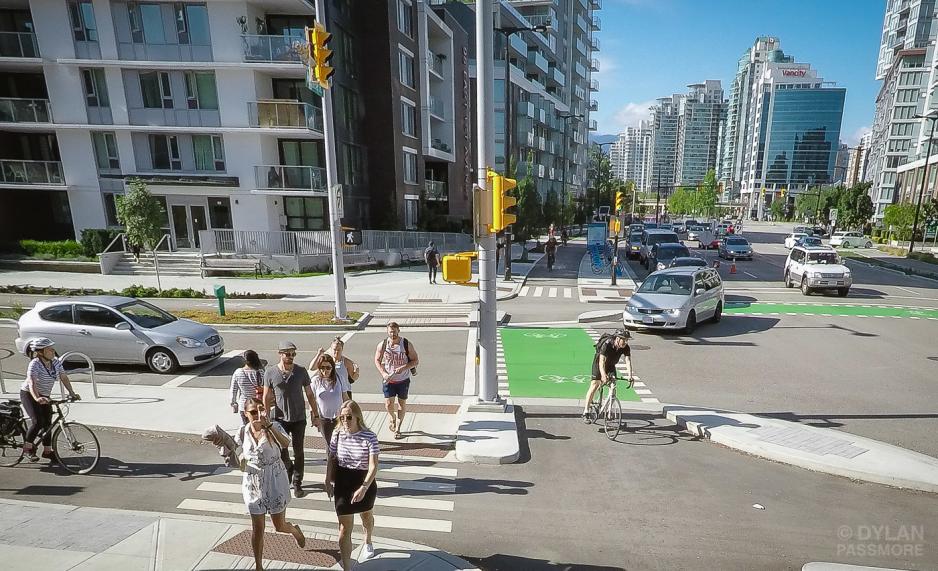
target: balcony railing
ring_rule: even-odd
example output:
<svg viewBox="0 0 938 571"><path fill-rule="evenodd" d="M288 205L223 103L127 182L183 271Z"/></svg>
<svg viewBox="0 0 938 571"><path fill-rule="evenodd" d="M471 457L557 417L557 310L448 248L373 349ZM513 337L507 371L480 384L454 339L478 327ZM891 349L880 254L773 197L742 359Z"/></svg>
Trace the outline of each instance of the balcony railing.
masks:
<svg viewBox="0 0 938 571"><path fill-rule="evenodd" d="M442 78L443 75L443 58L439 55L435 54L432 50L427 50L427 61L431 71L432 71Z"/></svg>
<svg viewBox="0 0 938 571"><path fill-rule="evenodd" d="M549 14L538 14L534 15L528 15L524 17L529 21L531 26L534 27L544 25L549 25L557 21Z"/></svg>
<svg viewBox="0 0 938 571"><path fill-rule="evenodd" d="M592 79L590 82L589 86L590 90L594 92L599 91L600 87L599 86L599 81L596 79Z"/></svg>
<svg viewBox="0 0 938 571"><path fill-rule="evenodd" d="M302 63L301 59L294 47L294 43L305 43L301 38L279 35L242 35L243 58L245 62Z"/></svg>
<svg viewBox="0 0 938 571"><path fill-rule="evenodd" d="M590 46L593 51L599 51L600 49L600 42L599 38L594 35L595 36L591 36L589 42Z"/></svg>
<svg viewBox="0 0 938 571"><path fill-rule="evenodd" d="M326 191L326 180L325 169L320 167L304 166L269 165L254 166L257 189L269 190Z"/></svg>
<svg viewBox="0 0 938 571"><path fill-rule="evenodd" d="M249 112L249 119L251 127L268 128L286 128L307 129L322 133L323 129L321 109L307 103L283 100L267 101L248 102Z"/></svg>
<svg viewBox="0 0 938 571"><path fill-rule="evenodd" d="M588 127L590 131L596 131L598 128L597 121L595 120L590 120L588 124Z"/></svg>
<svg viewBox="0 0 938 571"><path fill-rule="evenodd" d="M600 69L600 64L598 59L594 58L590 60L590 70L594 72L598 72Z"/></svg>
<svg viewBox="0 0 938 571"><path fill-rule="evenodd" d="M599 10L602 9L602 4L601 0L590 0L590 7L595 10Z"/></svg>
<svg viewBox="0 0 938 571"><path fill-rule="evenodd" d="M35 34L31 32L0 32L0 57L27 58L39 58L39 46Z"/></svg>
<svg viewBox="0 0 938 571"><path fill-rule="evenodd" d="M451 154L453 151L450 145L444 142L439 139L433 139L430 144L431 148L435 149L439 151Z"/></svg>
<svg viewBox="0 0 938 571"><path fill-rule="evenodd" d="M429 110L431 115L437 118L441 119L445 119L444 110L444 104L442 98L433 95L429 95Z"/></svg>
<svg viewBox="0 0 938 571"><path fill-rule="evenodd" d="M598 15L593 15L590 19L590 23L592 31L596 31L600 30L601 26L601 20Z"/></svg>
<svg viewBox="0 0 938 571"><path fill-rule="evenodd" d="M45 99L1 98L0 99L0 122L19 123L52 123L50 101Z"/></svg>
<svg viewBox="0 0 938 571"><path fill-rule="evenodd" d="M598 101L596 100L590 100L589 110L592 112L597 112L599 107Z"/></svg>
<svg viewBox="0 0 938 571"><path fill-rule="evenodd" d="M442 181L429 180L425 180L425 188L427 200L440 201L444 201L448 200L448 194L447 183Z"/></svg>
<svg viewBox="0 0 938 571"><path fill-rule="evenodd" d="M57 161L12 160L0 159L0 182L8 184L65 185L62 163Z"/></svg>

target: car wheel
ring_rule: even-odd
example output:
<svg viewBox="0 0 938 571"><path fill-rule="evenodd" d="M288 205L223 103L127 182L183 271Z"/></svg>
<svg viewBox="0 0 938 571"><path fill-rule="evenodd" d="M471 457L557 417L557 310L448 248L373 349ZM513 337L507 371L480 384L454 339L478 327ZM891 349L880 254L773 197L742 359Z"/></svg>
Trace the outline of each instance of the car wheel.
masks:
<svg viewBox="0 0 938 571"><path fill-rule="evenodd" d="M802 294L806 296L811 294L812 293L812 289L808 285L806 277L803 277L801 281L801 290Z"/></svg>
<svg viewBox="0 0 938 571"><path fill-rule="evenodd" d="M688 316L687 319L684 330L684 333L689 335L695 330L696 326L696 316L694 311L692 310Z"/></svg>
<svg viewBox="0 0 938 571"><path fill-rule="evenodd" d="M784 281L786 289L787 288L793 288L794 284L791 279L790 273L786 270L784 277Z"/></svg>
<svg viewBox="0 0 938 571"><path fill-rule="evenodd" d="M722 320L723 302L719 301L714 314L712 318L712 323L718 323Z"/></svg>
<svg viewBox="0 0 938 571"><path fill-rule="evenodd" d="M847 296L849 292L849 288L838 288L838 295L841 297L845 297Z"/></svg>
<svg viewBox="0 0 938 571"><path fill-rule="evenodd" d="M153 373L166 374L174 372L178 367L178 361L171 351L161 347L150 350L147 354L147 364Z"/></svg>
<svg viewBox="0 0 938 571"><path fill-rule="evenodd" d="M865 245L866 246L864 247L868 249L873 247L873 246L872 242L868 241Z"/></svg>

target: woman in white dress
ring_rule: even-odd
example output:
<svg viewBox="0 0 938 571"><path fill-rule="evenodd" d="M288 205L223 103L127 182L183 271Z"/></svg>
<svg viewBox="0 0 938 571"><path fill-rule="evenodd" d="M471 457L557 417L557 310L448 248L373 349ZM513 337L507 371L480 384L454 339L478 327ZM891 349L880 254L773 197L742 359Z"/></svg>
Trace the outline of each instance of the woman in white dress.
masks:
<svg viewBox="0 0 938 571"><path fill-rule="evenodd" d="M243 498L252 520L252 543L256 571L264 571L262 566L265 523L265 515L269 513L276 531L291 534L300 548L305 547L305 537L299 527L285 520L285 511L290 498L289 481L285 467L281 459L281 449L290 446L291 440L280 428L259 415L264 406L257 398L251 398L245 403L244 412L250 421L239 431L237 441L242 447L245 462L242 487Z"/></svg>

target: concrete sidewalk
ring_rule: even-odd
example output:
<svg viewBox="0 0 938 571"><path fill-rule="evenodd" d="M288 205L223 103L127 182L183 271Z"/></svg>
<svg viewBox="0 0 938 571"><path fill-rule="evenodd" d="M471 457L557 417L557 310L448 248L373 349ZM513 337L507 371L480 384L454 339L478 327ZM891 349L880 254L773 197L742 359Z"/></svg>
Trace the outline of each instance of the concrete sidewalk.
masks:
<svg viewBox="0 0 938 571"><path fill-rule="evenodd" d="M855 254L875 261L875 267L886 267L904 273L910 273L917 276L934 280L938 280L938 265L917 260L893 255L885 252L879 251L862 250L858 249ZM864 260L855 260L862 264Z"/></svg>
<svg viewBox="0 0 938 571"><path fill-rule="evenodd" d="M863 481L930 492L938 493L938 459L881 442L840 431L809 426L794 422L741 413L678 405L663 405L663 413L667 418L692 433L722 445L759 457L812 470Z"/></svg>
<svg viewBox="0 0 938 571"><path fill-rule="evenodd" d="M617 285L612 287L609 267L607 265L603 273L598 274L593 271L589 252L584 255L580 262L578 278L578 287L580 294L580 301L587 303L623 303L628 300L632 293L637 287L637 279L625 259L625 250L620 246L619 254L623 270L623 275L617 277Z"/></svg>
<svg viewBox="0 0 938 571"><path fill-rule="evenodd" d="M255 569L250 541L250 527L242 520L150 512L133 511L7 500L0 500L0 558L7 571L56 571L113 570L117 571ZM264 567L270 569L340 569L336 527L329 529L300 525L307 539L305 547L301 550L290 535L273 533L268 520L264 551ZM354 567L359 571L408 570L432 571L471 570L476 568L464 560L433 548L413 543L374 537L375 557ZM353 532L353 561L361 556L363 536Z"/></svg>

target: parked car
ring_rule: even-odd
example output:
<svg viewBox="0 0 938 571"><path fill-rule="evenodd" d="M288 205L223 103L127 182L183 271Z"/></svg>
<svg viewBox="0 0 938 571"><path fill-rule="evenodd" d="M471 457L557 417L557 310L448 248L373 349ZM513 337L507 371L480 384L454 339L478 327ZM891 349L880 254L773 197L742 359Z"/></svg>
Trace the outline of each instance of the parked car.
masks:
<svg viewBox="0 0 938 571"><path fill-rule="evenodd" d="M703 232L709 232L709 227L698 223L699 224L688 225L687 230L687 239L690 240L697 241L699 238L699 234Z"/></svg>
<svg viewBox="0 0 938 571"><path fill-rule="evenodd" d="M676 233L670 230L652 229L643 231L640 254L640 260L642 264L646 269L650 267L649 262L649 258L653 245L661 243L675 243L679 245L680 241Z"/></svg>
<svg viewBox="0 0 938 571"><path fill-rule="evenodd" d="M643 229L646 230L652 229L656 229L658 228L658 224L654 222L645 222L643 225Z"/></svg>
<svg viewBox="0 0 938 571"><path fill-rule="evenodd" d="M801 234L810 234L811 232L811 227L802 225L798 225L800 226L795 226L792 231L792 233Z"/></svg>
<svg viewBox="0 0 938 571"><path fill-rule="evenodd" d="M784 239L784 244L787 249L792 249L798 242L800 240L807 236L807 233L801 232L794 232Z"/></svg>
<svg viewBox="0 0 938 571"><path fill-rule="evenodd" d="M807 235L803 237L796 241L796 245L801 246L815 246L819 247L823 245L821 238L816 236Z"/></svg>
<svg viewBox="0 0 938 571"><path fill-rule="evenodd" d="M784 267L784 282L787 288L799 285L804 295L810 295L814 290L835 289L840 297L847 296L852 285L852 277L850 269L844 265L833 248L825 246L795 246L789 254Z"/></svg>
<svg viewBox="0 0 938 571"><path fill-rule="evenodd" d="M715 322L721 320L724 303L723 284L718 272L712 268L700 267L676 267L657 271L649 275L632 295L623 312L623 323L625 327L650 329L683 330L687 333L692 332L697 324L709 319Z"/></svg>
<svg viewBox="0 0 938 571"><path fill-rule="evenodd" d="M722 240L721 237L708 232L704 232L700 234L698 239L699 247L707 250L714 249L719 249L720 244Z"/></svg>
<svg viewBox="0 0 938 571"><path fill-rule="evenodd" d="M690 256L690 252L686 246L680 243L662 243L653 246L651 252L648 266L657 270L660 270L669 267L671 260L677 257L685 257Z"/></svg>
<svg viewBox="0 0 938 571"><path fill-rule="evenodd" d="M687 257L681 256L672 259L668 267L705 267L708 265L706 260L700 257L688 256Z"/></svg>
<svg viewBox="0 0 938 571"><path fill-rule="evenodd" d="M626 249L626 255L628 259L636 259L640 258L642 239L643 233L640 229L639 231L632 231L628 234Z"/></svg>
<svg viewBox="0 0 938 571"><path fill-rule="evenodd" d="M24 351L27 342L36 337L46 337L53 340L60 354L75 351L86 354L96 363L146 364L155 373L171 373L181 366L191 366L204 363L220 356L224 351L224 341L215 328L191 320L178 318L151 304L135 298L115 296L87 296L52 299L37 302L35 306L20 317L17 327L18 333L15 343L18 350Z"/></svg>
<svg viewBox="0 0 938 571"><path fill-rule="evenodd" d="M753 252L752 247L748 240L740 236L728 235L720 243L718 249L718 257L728 259L745 259L752 260Z"/></svg>
<svg viewBox="0 0 938 571"><path fill-rule="evenodd" d="M831 237L829 243L831 247L857 247L872 248L873 244L871 240L860 232L850 231L837 231Z"/></svg>

